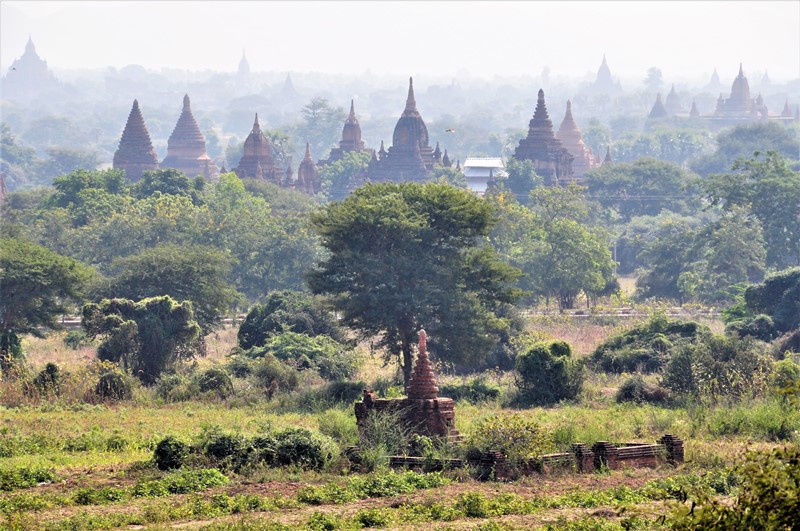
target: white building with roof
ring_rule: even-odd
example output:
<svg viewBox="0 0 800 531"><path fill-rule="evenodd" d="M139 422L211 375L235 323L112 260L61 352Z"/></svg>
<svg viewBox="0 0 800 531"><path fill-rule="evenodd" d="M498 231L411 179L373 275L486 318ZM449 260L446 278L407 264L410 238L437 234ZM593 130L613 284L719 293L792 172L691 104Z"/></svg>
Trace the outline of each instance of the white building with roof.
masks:
<svg viewBox="0 0 800 531"><path fill-rule="evenodd" d="M503 159L499 157L468 157L464 163L462 170L465 177L468 188L474 193L482 197L486 191L488 181L500 177L506 177L505 167Z"/></svg>

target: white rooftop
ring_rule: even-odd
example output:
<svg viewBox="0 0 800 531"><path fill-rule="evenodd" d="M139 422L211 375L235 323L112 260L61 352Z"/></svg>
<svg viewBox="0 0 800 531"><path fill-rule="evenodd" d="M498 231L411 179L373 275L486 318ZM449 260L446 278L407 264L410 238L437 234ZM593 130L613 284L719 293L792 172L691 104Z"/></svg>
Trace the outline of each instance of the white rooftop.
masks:
<svg viewBox="0 0 800 531"><path fill-rule="evenodd" d="M486 157L470 157L466 159L463 165L464 168L470 167L477 168L504 168L504 163L501 157L494 158Z"/></svg>

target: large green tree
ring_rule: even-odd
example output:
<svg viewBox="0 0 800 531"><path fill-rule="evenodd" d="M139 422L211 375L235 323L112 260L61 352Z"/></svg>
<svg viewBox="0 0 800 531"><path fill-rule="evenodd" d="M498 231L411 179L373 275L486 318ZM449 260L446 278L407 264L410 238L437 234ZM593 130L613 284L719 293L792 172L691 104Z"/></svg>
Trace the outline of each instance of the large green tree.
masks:
<svg viewBox="0 0 800 531"><path fill-rule="evenodd" d="M441 359L459 364L462 369L486 355L499 333L508 326L507 320L496 316L502 305L514 301L519 294L513 286L518 271L498 260L492 249L486 247L485 238L495 220L493 205L466 191L439 183L364 185L343 201L329 204L311 218L328 254L308 276L312 292L329 296L334 306L341 314L343 323L358 331L363 338L381 337L380 343L398 358L407 385L412 366L412 344L416 342L418 329L424 325L432 338L431 347Z"/></svg>
<svg viewBox="0 0 800 531"><path fill-rule="evenodd" d="M45 248L23 240L2 237L0 241L0 370L6 374L14 356L20 354L20 335L27 334L42 335L42 329L57 328L57 318L67 312L68 303L79 299L83 288L91 274L90 270L76 261L59 255Z"/></svg>
<svg viewBox="0 0 800 531"><path fill-rule="evenodd" d="M706 184L706 194L713 204L719 204L726 210L744 207L749 208L752 213L762 224L767 252L767 265L780 268L800 265L800 173L791 169L787 160L775 151L764 153L756 152L752 159L739 159L733 164L731 173L713 175Z"/></svg>

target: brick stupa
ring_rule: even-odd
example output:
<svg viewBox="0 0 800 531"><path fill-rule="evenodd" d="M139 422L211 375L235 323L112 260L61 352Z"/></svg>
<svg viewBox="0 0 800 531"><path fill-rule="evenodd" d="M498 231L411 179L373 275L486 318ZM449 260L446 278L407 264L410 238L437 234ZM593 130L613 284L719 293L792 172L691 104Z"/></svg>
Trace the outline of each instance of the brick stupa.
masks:
<svg viewBox="0 0 800 531"><path fill-rule="evenodd" d="M572 163L573 157L555 136L553 132L553 124L549 118L545 102L544 91L540 89L538 93L537 103L534 114L529 123L528 135L520 141L514 153L514 158L519 161L528 160L533 161L537 175L543 177L545 184L552 185L572 180L573 176Z"/></svg>
<svg viewBox="0 0 800 531"><path fill-rule="evenodd" d="M355 412L359 431L363 434L364 425L369 414L382 412L399 411L412 431L422 435L458 440L459 435L455 428L454 400L438 397L439 390L433 368L427 354L427 337L424 330L419 331L418 355L409 382L407 398L397 399L378 399L373 391L364 390L364 400L355 404Z"/></svg>
<svg viewBox="0 0 800 531"><path fill-rule="evenodd" d="M191 111L190 100L188 94L184 96L182 112L174 129L168 140L168 149L166 158L161 163L161 168L173 168L178 170L190 177L201 175L207 180L216 179L218 175L218 170L206 151L205 140Z"/></svg>
<svg viewBox="0 0 800 531"><path fill-rule="evenodd" d="M258 119L258 114L256 113L252 129L244 143L243 149L243 153L238 166L234 170L238 177L265 180L277 183L280 179L275 167L268 139L264 135L260 127Z"/></svg>
<svg viewBox="0 0 800 531"><path fill-rule="evenodd" d="M567 104L565 116L556 135L556 137L573 157L572 168L575 178L582 178L586 172L594 168L598 165L590 149L587 148L583 140L581 132L573 118L571 108L571 101L567 99Z"/></svg>
<svg viewBox="0 0 800 531"><path fill-rule="evenodd" d="M375 150L367 149L362 139L362 134L359 121L356 116L354 106L354 100L351 99L351 104L349 114L343 126L341 139L339 143L339 147L332 149L328 158L320 161L320 165L326 165L343 159L346 153L355 152L363 152L372 155Z"/></svg>
<svg viewBox="0 0 800 531"><path fill-rule="evenodd" d="M154 149L137 100L135 99L120 140L119 146L113 157L113 168L124 170L126 177L132 182L136 182L141 179L143 172L157 170L159 166L157 154Z"/></svg>

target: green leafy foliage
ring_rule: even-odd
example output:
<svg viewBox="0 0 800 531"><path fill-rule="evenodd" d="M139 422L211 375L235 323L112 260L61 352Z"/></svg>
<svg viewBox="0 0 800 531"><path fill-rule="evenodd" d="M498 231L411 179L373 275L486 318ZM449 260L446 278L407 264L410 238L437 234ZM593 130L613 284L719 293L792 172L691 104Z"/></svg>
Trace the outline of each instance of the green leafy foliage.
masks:
<svg viewBox="0 0 800 531"><path fill-rule="evenodd" d="M571 359L571 347L563 341L555 341L548 343L537 343L518 356L515 363L516 376L515 383L519 391L519 400L524 403L541 404L550 404L563 400L573 399L577 397L582 387L584 376L583 362Z"/></svg>
<svg viewBox="0 0 800 531"><path fill-rule="evenodd" d="M693 321L673 320L662 314L656 314L646 322L622 333L611 337L599 345L591 355L592 365L606 372L617 373L642 371L646 373L659 372L676 351L686 344L694 344L710 335L710 329Z"/></svg>
<svg viewBox="0 0 800 531"><path fill-rule="evenodd" d="M431 349L438 357L455 364L477 364L501 331L508 327L508 321L495 313L500 306L516 299L517 293L512 284L516 277L515 270L499 261L490 248L482 246L479 238L486 236L494 220L492 207L467 191L439 184L402 183L362 186L342 202L330 204L312 216L312 223L330 254L308 275L312 292L329 295L344 324L356 330L365 338L379 336L381 345L399 359L407 382L411 368L411 345L416 342L417 330L424 325L429 332Z"/></svg>
<svg viewBox="0 0 800 531"><path fill-rule="evenodd" d="M665 389L655 384L647 382L640 375L636 375L627 379L621 384L615 396L616 403L632 402L659 404L664 404L669 398L669 392Z"/></svg>
<svg viewBox="0 0 800 531"><path fill-rule="evenodd" d="M119 361L144 383L153 384L161 373L172 367L180 360L190 359L202 351L200 328L194 319L190 302L177 303L169 296L145 299L137 302L123 299L104 300L99 303L89 303L83 307L82 325L90 337L104 336L97 353L100 358L115 362Z"/></svg>
<svg viewBox="0 0 800 531"><path fill-rule="evenodd" d="M95 394L104 399L111 400L125 400L131 398L131 387L123 374L115 370L111 370L101 373L94 388Z"/></svg>
<svg viewBox="0 0 800 531"><path fill-rule="evenodd" d="M154 452L154 460L157 467L161 470L170 470L182 467L189 452L189 445L173 436L168 436L158 442Z"/></svg>
<svg viewBox="0 0 800 531"><path fill-rule="evenodd" d="M518 464L523 460L545 453L550 449L550 443L548 435L542 427L534 421L519 414L508 414L500 416L491 416L481 419L474 427L472 431L468 436L468 444L482 452L495 451L502 452L512 464Z"/></svg>
<svg viewBox="0 0 800 531"><path fill-rule="evenodd" d="M226 371L220 367L212 367L200 373L196 377L197 384L200 392L207 393L213 393L221 398L225 398L233 394L234 390L232 381Z"/></svg>
<svg viewBox="0 0 800 531"><path fill-rule="evenodd" d="M170 473L160 479L139 482L133 489L132 494L137 497L161 497L176 494L186 494L200 491L208 488L226 485L229 481L228 477L222 474L218 469L211 469L189 470L181 470Z"/></svg>

